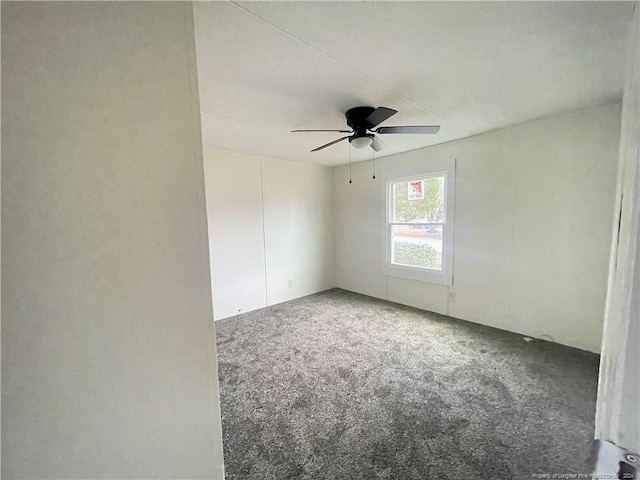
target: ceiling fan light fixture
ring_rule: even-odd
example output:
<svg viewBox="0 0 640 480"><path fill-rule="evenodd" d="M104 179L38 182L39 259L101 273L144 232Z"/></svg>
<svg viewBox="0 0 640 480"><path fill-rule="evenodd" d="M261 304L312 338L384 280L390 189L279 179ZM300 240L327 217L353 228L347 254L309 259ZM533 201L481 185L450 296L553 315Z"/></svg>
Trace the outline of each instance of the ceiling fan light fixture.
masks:
<svg viewBox="0 0 640 480"><path fill-rule="evenodd" d="M357 149L361 149L369 147L372 143L373 139L373 137L369 135L363 135L365 136L360 136L354 137L349 140L352 146Z"/></svg>

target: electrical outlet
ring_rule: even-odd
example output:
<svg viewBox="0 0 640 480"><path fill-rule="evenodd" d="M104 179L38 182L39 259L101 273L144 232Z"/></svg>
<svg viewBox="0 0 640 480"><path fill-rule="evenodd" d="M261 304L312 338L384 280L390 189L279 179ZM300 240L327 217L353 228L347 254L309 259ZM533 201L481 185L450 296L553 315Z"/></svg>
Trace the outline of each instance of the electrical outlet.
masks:
<svg viewBox="0 0 640 480"><path fill-rule="evenodd" d="M293 279L289 279L288 282L288 288L293 288L294 284L294 283Z"/></svg>

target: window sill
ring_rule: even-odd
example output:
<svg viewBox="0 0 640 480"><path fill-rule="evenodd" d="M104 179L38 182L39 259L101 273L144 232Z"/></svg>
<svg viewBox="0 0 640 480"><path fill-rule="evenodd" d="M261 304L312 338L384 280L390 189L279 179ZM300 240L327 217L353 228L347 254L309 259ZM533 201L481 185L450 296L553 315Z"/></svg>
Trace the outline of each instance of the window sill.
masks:
<svg viewBox="0 0 640 480"><path fill-rule="evenodd" d="M387 263L384 275L389 276L430 283L452 286L452 278L451 274L443 270L443 271L412 267L403 266Z"/></svg>

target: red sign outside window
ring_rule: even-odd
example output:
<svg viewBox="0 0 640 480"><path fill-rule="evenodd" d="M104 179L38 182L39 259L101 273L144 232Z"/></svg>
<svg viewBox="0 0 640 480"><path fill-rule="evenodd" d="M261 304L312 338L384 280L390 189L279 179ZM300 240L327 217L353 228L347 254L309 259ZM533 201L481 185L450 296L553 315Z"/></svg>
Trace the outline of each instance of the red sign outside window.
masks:
<svg viewBox="0 0 640 480"><path fill-rule="evenodd" d="M419 200L424 198L423 183L422 179L421 181L408 182L408 200Z"/></svg>

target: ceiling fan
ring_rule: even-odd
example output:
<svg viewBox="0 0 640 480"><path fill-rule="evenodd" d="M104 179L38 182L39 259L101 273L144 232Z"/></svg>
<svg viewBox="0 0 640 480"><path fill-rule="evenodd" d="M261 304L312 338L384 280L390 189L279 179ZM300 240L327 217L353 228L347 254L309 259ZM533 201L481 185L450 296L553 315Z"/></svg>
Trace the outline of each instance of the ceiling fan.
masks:
<svg viewBox="0 0 640 480"><path fill-rule="evenodd" d="M349 133L348 135L311 150L313 152L321 150L344 140L348 139L351 145L355 148L365 148L369 146L376 152L388 147L376 134L436 134L439 130L441 126L391 126L374 128L398 112L394 109L383 107L374 108L374 107L363 106L350 109L345 114L347 125L353 130L292 130L292 132L326 132Z"/></svg>

